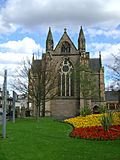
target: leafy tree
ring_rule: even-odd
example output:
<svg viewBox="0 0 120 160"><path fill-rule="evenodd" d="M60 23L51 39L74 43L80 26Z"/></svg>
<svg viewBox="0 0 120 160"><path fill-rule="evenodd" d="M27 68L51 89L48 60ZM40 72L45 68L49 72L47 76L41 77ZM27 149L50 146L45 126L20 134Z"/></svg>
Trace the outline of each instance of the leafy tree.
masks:
<svg viewBox="0 0 120 160"><path fill-rule="evenodd" d="M92 99L97 99L97 101L100 97L100 91L97 80L97 75L90 69L88 65L84 64L82 64L78 66L77 69L77 81L79 81L80 87L80 92L81 96L80 94L81 98L85 99L84 100L84 106L88 106L87 101L87 100Z"/></svg>

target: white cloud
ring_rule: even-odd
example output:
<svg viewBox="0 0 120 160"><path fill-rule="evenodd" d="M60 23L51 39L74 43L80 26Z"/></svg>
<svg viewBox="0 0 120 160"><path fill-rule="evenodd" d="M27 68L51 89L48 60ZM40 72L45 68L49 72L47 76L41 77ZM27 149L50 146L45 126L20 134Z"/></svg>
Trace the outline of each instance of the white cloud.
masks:
<svg viewBox="0 0 120 160"><path fill-rule="evenodd" d="M106 0L75 0L65 0L67 1L61 0L62 1L54 0L24 0L7 0L6 3L5 7L2 8L0 12L1 14L1 22L0 26L4 28L8 31L8 28L13 31L13 26L17 27L20 26L25 26L28 28L30 28L38 26L46 26L50 25L55 26L59 26L64 25L62 26L71 25L83 25L87 26L94 25L99 26L103 25L112 26L116 26L119 24L120 20L120 11L119 7L120 5L120 1L118 0ZM4 31L3 28L2 31Z"/></svg>
<svg viewBox="0 0 120 160"><path fill-rule="evenodd" d="M116 29L106 28L97 29L99 28L89 28L86 30L86 34L90 35L92 37L100 36L104 36L108 38L112 38L115 39L120 37L120 30Z"/></svg>
<svg viewBox="0 0 120 160"><path fill-rule="evenodd" d="M26 37L22 40L14 41L9 41L6 43L0 44L0 48L6 50L10 52L25 54L26 52L26 54L30 54L39 50L40 52L42 48L41 48L39 44L35 44L37 43L32 39L28 37Z"/></svg>
<svg viewBox="0 0 120 160"><path fill-rule="evenodd" d="M112 65L114 62L114 56L112 55L119 56L120 56L120 43L118 44L104 43L93 43L89 44L94 51L93 55L92 53L91 55L92 59L94 56L94 58L99 57L99 51L101 51L102 60L104 67L105 65L106 70L107 70L106 66L108 65Z"/></svg>
<svg viewBox="0 0 120 160"><path fill-rule="evenodd" d="M38 50L40 52L39 55L40 56L41 56L40 54L44 49L32 39L28 37L25 37L24 39L17 41L9 41L5 43L0 44L0 66L1 66L0 68L4 68L5 67L9 69L12 67L12 68L16 68L16 67L24 58L24 61L27 57L31 59L32 58L32 54L34 53L38 54Z"/></svg>
<svg viewBox="0 0 120 160"><path fill-rule="evenodd" d="M39 29L42 33L46 27L51 26L57 31L64 26L65 27L71 27L76 32L76 28L81 25L89 27L90 28L86 30L86 34L88 34L95 40L96 36L106 36L104 37L115 39L120 37L120 30L115 29L120 23L120 10L119 8L120 4L120 0L83 0L60 0L62 1L54 0L6 0L6 4L0 8L0 33L5 34L14 32L20 27L24 28L24 30L30 29L34 32L33 28L40 27ZM9 41L5 43L0 44L0 58L1 68L7 67L7 68L11 69L15 68L17 63L22 59L26 57L31 57L33 52L40 50L41 53L43 50L39 44L38 44L32 39L26 36L23 40L15 41ZM120 49L120 44L104 43L92 43L88 44L89 48L95 51L94 57L98 57L98 52L102 50L102 56L104 64L112 63L113 59L112 58L111 53L116 54L118 53L118 49ZM99 27L99 29L93 28L92 29L93 25L95 27Z"/></svg>
<svg viewBox="0 0 120 160"><path fill-rule="evenodd" d="M0 44L0 84L4 83L3 82L4 69L7 69L8 71L8 82L10 79L11 75L14 75L15 73L16 68L18 68L18 66L23 62L21 61L28 59L26 58L32 59L32 55L34 51L34 53L38 54L38 50L40 53L39 52L39 56L42 56L40 54L44 49L32 39L28 37L25 37L24 39L17 41L9 41L5 43ZM35 55L37 56L38 56L38 55Z"/></svg>

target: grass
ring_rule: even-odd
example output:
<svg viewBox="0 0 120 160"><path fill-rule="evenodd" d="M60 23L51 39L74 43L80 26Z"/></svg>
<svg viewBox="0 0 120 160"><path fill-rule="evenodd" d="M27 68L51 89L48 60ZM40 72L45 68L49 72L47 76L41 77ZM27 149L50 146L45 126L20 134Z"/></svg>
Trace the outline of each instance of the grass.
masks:
<svg viewBox="0 0 120 160"><path fill-rule="evenodd" d="M0 160L102 160L119 160L120 158L120 142L119 140L111 141L93 141L74 138L69 138L69 133L71 132L72 128L70 125L63 123L58 122L51 118L40 118L38 122L36 120L32 119L27 119L19 120L14 124L11 123L13 122L8 122L7 125L7 137L9 138L4 139L0 138ZM0 130L1 132L1 128L0 126Z"/></svg>

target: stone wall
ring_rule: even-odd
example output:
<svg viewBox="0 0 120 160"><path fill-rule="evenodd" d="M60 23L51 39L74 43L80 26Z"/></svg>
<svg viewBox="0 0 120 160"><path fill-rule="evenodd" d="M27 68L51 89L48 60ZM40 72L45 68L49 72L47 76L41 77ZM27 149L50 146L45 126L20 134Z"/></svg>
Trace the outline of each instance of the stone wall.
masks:
<svg viewBox="0 0 120 160"><path fill-rule="evenodd" d="M79 106L79 100L75 99L70 99L71 98L67 99L56 99L51 101L51 116L61 118L61 119L63 118L72 117L78 115L80 111Z"/></svg>

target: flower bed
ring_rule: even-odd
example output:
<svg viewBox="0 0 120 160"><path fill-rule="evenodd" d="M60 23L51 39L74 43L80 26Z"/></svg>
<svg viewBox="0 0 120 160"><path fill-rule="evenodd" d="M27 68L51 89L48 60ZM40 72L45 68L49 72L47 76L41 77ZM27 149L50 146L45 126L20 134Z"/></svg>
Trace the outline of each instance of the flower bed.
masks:
<svg viewBox="0 0 120 160"><path fill-rule="evenodd" d="M103 127L101 126L91 126L93 127L79 128L74 128L70 135L73 137L77 137L86 139L90 139L105 140L109 140L120 139L120 126L111 126L111 127L108 131L104 131Z"/></svg>
<svg viewBox="0 0 120 160"><path fill-rule="evenodd" d="M80 116L73 118L71 118L64 120L64 122L72 124L75 128L85 127L96 126L101 126L101 121L100 123L101 117L105 114L90 114L92 115L88 115L84 117ZM118 112L114 112L113 115L113 125L120 125L120 119L119 117L120 113Z"/></svg>
<svg viewBox="0 0 120 160"><path fill-rule="evenodd" d="M120 113L118 112L116 112L112 114L113 120L112 126L110 127L108 131L104 131L104 128L103 128L101 123L101 119L104 114L95 114L89 115L84 117L80 116L74 118L66 119L65 122L73 125L74 128L71 134L69 134L73 137L78 137L88 139L92 139L105 140L109 140L120 139ZM106 112L105 116L108 116Z"/></svg>

